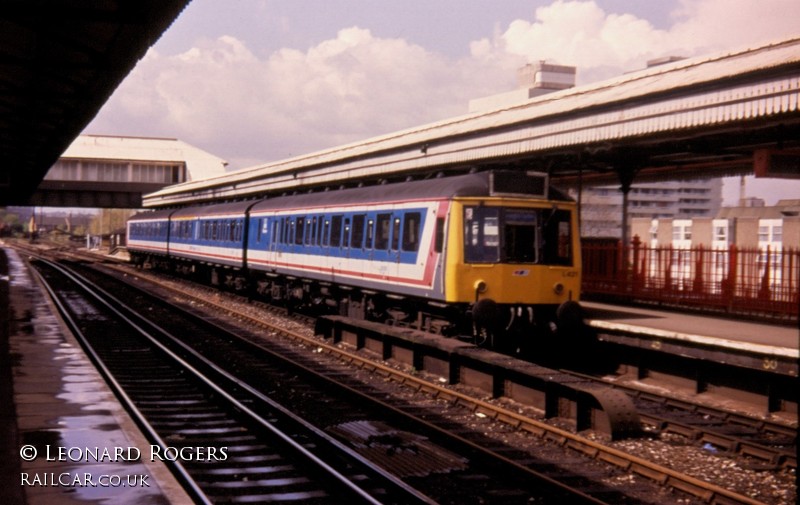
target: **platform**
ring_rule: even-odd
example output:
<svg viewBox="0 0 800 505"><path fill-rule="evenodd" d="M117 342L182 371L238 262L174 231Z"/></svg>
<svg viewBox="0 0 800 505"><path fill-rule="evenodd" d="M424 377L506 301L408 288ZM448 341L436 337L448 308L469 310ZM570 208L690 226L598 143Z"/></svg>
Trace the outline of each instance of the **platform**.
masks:
<svg viewBox="0 0 800 505"><path fill-rule="evenodd" d="M617 328L623 328L657 335L661 337L691 341L739 349L747 348L760 350L765 353L777 353L797 356L800 339L800 330L796 327L750 322L731 318L713 317L640 307L622 306L586 301L580 302L586 311L588 324L599 330Z"/></svg>
<svg viewBox="0 0 800 505"><path fill-rule="evenodd" d="M0 478L5 504L29 504L112 503L119 505L138 503L159 504L193 503L163 464L149 461L149 444L114 396L74 338L62 330L62 326L36 280L13 250L4 248L0 253L0 372L0 392L3 408L0 420L0 448L4 462L0 467ZM134 458L139 450L141 457Z"/></svg>
<svg viewBox="0 0 800 505"><path fill-rule="evenodd" d="M800 331L789 326L771 325L718 317L712 317L628 306L624 307L591 302L580 302L586 312L586 324L596 332L599 341L671 355L751 369L795 378L800 374L798 345Z"/></svg>

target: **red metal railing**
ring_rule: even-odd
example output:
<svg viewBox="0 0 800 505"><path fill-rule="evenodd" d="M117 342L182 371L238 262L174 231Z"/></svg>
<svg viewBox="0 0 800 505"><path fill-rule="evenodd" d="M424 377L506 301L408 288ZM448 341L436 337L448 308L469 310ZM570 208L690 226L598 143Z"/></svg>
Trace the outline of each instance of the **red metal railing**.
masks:
<svg viewBox="0 0 800 505"><path fill-rule="evenodd" d="M730 247L725 249L713 249L701 246L682 248L667 246L650 247L642 244L637 236L630 246L624 246L618 241L584 240L582 248L583 268L583 293L588 297L595 295L613 296L617 298L655 302L772 318L797 320L800 306L800 249L767 249Z"/></svg>

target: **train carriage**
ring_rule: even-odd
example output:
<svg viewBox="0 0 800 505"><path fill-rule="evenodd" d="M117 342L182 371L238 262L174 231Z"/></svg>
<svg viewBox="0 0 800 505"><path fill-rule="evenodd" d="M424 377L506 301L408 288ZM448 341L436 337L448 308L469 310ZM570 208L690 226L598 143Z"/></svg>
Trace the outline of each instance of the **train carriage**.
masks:
<svg viewBox="0 0 800 505"><path fill-rule="evenodd" d="M127 221L127 248L134 264L143 264L148 258L159 257L166 257L168 253L169 219L176 210L160 210L140 213L133 216Z"/></svg>
<svg viewBox="0 0 800 505"><path fill-rule="evenodd" d="M395 185L379 186L271 199L255 205L251 210L248 250L248 266L251 272L265 271L273 278L277 275L311 280L339 287L353 287L370 290L389 291L398 295L439 298L441 290L437 264L440 251L434 251L434 225L438 213L444 216L438 200L442 197L428 185L412 182L399 188Z"/></svg>
<svg viewBox="0 0 800 505"><path fill-rule="evenodd" d="M134 258L152 258L152 253L167 254L170 269L286 304L291 308L310 308L455 335L470 334L483 338L512 334L523 335L550 330L574 315L580 287L580 251L575 202L548 187L545 174L503 170L382 185L281 196L255 201L218 204L136 215L128 224ZM144 235L153 232L157 240Z"/></svg>
<svg viewBox="0 0 800 505"><path fill-rule="evenodd" d="M191 207L175 211L171 217L170 240L170 256L199 261L212 265L240 268L244 267L245 237L247 210L254 202L237 202L197 207Z"/></svg>
<svg viewBox="0 0 800 505"><path fill-rule="evenodd" d="M473 331L464 327L476 321L484 334L495 334L517 326L522 331L556 322L555 310L566 302L577 301L579 294L579 244L574 203L558 194L549 197L545 175L489 172L460 176L276 198L260 202L251 208L247 266L263 294L300 305L323 303L351 316L393 320L394 324L405 324L457 333Z"/></svg>
<svg viewBox="0 0 800 505"><path fill-rule="evenodd" d="M214 285L224 285L237 289L245 289L246 280L242 270L245 266L247 218L247 212L254 202L237 202L185 208L176 211L171 215L169 255L173 260L173 267L180 273L197 275Z"/></svg>

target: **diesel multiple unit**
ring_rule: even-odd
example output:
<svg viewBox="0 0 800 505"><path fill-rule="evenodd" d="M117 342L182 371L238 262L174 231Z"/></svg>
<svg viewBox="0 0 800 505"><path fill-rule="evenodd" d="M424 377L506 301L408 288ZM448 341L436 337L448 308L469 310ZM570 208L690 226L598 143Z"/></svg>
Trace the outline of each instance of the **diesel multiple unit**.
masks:
<svg viewBox="0 0 800 505"><path fill-rule="evenodd" d="M503 171L495 171L417 181L274 197L253 201L226 203L147 212L136 215L128 221L128 249L134 263L165 268L213 284L285 304L293 309L312 308L356 317L411 326L448 335L473 335L482 340L512 333L524 335L553 330L560 322L557 314L572 314L580 292L580 252L575 203L549 187L544 174Z"/></svg>

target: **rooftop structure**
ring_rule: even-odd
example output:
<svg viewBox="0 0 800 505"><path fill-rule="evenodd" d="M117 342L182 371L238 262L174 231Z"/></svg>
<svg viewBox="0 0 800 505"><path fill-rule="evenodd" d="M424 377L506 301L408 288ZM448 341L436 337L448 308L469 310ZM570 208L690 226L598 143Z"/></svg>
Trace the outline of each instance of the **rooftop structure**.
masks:
<svg viewBox="0 0 800 505"><path fill-rule="evenodd" d="M496 109L503 106L513 105L552 92L571 88L575 86L576 78L576 68L572 66L566 66L550 64L543 62L528 64L520 68L517 73L518 89L509 92L471 100L469 104L469 112L471 113Z"/></svg>

